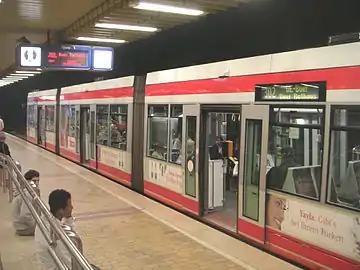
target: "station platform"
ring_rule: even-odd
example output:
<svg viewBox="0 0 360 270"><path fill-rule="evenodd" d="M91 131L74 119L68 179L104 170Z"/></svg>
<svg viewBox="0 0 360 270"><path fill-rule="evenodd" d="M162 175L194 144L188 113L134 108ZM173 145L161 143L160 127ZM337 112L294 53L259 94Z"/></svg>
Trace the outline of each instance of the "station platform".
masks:
<svg viewBox="0 0 360 270"><path fill-rule="evenodd" d="M274 269L299 269L292 265L205 225L165 206L145 197L65 159L15 137L9 135L7 139L13 157L21 163L23 172L29 169L37 169L40 173L40 186L42 199L46 204L48 195L53 189L62 188L71 191L76 221L76 229L83 241L84 253L88 260L102 269L165 269L169 270L182 269L212 269L216 270L229 269L250 270L261 269L269 270ZM11 223L11 206L7 201L7 195L0 192L0 199L1 206L0 211L1 218L0 229L0 251L5 270L37 269L33 238L15 236Z"/></svg>

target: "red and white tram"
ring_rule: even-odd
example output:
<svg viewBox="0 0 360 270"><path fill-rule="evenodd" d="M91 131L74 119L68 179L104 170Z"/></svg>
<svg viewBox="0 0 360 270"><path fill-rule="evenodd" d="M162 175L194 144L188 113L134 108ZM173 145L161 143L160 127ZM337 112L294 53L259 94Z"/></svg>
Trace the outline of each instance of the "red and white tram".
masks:
<svg viewBox="0 0 360 270"><path fill-rule="evenodd" d="M82 164L91 168L126 185L131 185L131 141L132 136L131 129L132 123L133 77L122 78L67 87L61 89L60 99L59 132L59 151L60 155Z"/></svg>
<svg viewBox="0 0 360 270"><path fill-rule="evenodd" d="M84 165L151 197L241 238L246 239L267 250L313 269L360 269L360 259L360 42L249 58L149 73L146 78L138 76L91 83L59 89L53 111L55 115L44 127L55 125L55 150L61 155ZM49 100L47 92L29 93L28 112L28 137L33 143L41 127L38 115L42 102ZM51 134L46 133L45 147L52 150ZM60 114L56 118L56 105ZM35 140L40 146L43 140Z"/></svg>

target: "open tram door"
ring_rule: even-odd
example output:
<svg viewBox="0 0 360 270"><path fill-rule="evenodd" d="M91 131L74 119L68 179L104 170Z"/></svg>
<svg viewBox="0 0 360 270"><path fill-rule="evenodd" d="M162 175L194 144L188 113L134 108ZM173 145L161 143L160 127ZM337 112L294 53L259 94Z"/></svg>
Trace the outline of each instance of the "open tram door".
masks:
<svg viewBox="0 0 360 270"><path fill-rule="evenodd" d="M238 232L260 243L265 243L265 225L266 187L267 159L268 141L269 113L269 105L242 105L241 124L240 150L239 167L239 209Z"/></svg>

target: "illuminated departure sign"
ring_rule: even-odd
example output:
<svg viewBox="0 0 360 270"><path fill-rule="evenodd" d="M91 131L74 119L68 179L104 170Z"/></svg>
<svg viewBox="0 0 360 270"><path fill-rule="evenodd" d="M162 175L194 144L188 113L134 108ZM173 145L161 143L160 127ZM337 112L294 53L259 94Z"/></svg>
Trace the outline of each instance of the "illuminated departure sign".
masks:
<svg viewBox="0 0 360 270"><path fill-rule="evenodd" d="M326 82L307 82L305 83L277 84L265 85L256 85L255 94L255 100L258 101L320 101L325 101L326 91Z"/></svg>
<svg viewBox="0 0 360 270"><path fill-rule="evenodd" d="M51 69L76 69L87 70L91 69L91 49L88 47L77 47L64 47L58 48L60 47L49 48L46 52L44 67Z"/></svg>
<svg viewBox="0 0 360 270"><path fill-rule="evenodd" d="M29 70L43 69L44 70L81 70L104 71L109 71L113 69L114 56L114 52L113 48L103 47L77 46L70 45L66 46L40 45L36 45L22 44L17 47L16 52L16 62L19 67Z"/></svg>

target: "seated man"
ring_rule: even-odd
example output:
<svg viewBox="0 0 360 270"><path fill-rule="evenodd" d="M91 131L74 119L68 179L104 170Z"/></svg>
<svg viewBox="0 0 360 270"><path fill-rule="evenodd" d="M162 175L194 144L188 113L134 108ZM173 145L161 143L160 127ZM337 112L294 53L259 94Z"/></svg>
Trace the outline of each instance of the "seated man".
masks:
<svg viewBox="0 0 360 270"><path fill-rule="evenodd" d="M75 220L72 216L73 205L72 205L71 194L65 190L61 189L58 189L51 192L49 196L49 200L50 212L59 223L69 226L75 233ZM41 270L58 270L57 266L53 259L48 250L48 245L40 229L37 226L35 233L35 240L37 248L37 254L39 265ZM62 242L59 240L56 245L55 252L62 261L67 267L68 269L72 270L72 259L70 254ZM99 270L101 269L91 263L91 267L95 270ZM47 226L50 232L49 224L43 219L45 226Z"/></svg>
<svg viewBox="0 0 360 270"><path fill-rule="evenodd" d="M16 231L16 234L20 236L33 236L35 231L36 222L27 206L22 197L19 193L14 193L14 199L12 203L13 221L13 225ZM39 172L35 170L29 170L24 176L27 181L38 191L39 176ZM31 202L31 196L28 191L24 189L25 194Z"/></svg>
<svg viewBox="0 0 360 270"><path fill-rule="evenodd" d="M6 136L5 132L0 132L0 153L1 153L10 157L11 157L10 149L9 148L6 142Z"/></svg>
<svg viewBox="0 0 360 270"><path fill-rule="evenodd" d="M58 222L69 226L74 230L74 219L72 216L72 212L73 208L71 198L71 194L63 189L58 189L51 192L49 196L49 201L50 211L55 218ZM37 255L39 262L40 269L45 270L58 270L57 266L48 251L48 245L40 229L37 226L35 233L35 240L37 248ZM61 259L70 270L71 268L71 257L69 253L66 248L61 241L57 241L56 253ZM48 227L50 232L50 226L47 221L43 218L44 224Z"/></svg>

